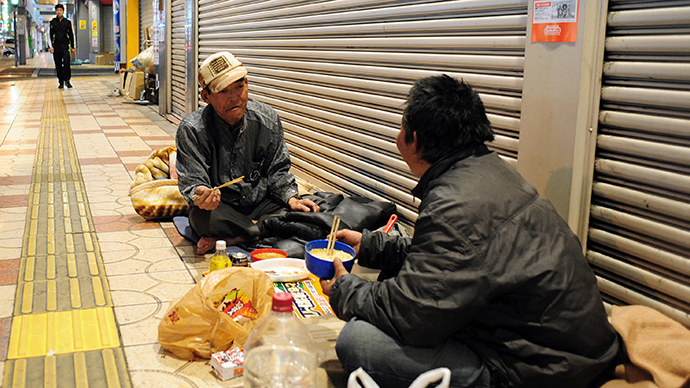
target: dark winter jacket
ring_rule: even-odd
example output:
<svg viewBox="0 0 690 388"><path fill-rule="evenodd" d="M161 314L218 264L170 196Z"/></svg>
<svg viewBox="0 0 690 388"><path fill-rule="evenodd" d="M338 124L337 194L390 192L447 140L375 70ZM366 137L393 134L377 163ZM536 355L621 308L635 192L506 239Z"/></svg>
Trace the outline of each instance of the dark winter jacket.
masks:
<svg viewBox="0 0 690 388"><path fill-rule="evenodd" d="M232 206L245 208L254 207L269 196L286 207L289 199L299 193L294 175L290 171L291 163L287 147L284 140L282 124L275 110L268 105L250 98L243 119L232 128L219 117L211 104L186 116L179 125L176 133L178 181L180 192L191 205L197 186L215 187L244 175L243 181L221 189L221 201Z"/></svg>
<svg viewBox="0 0 690 388"><path fill-rule="evenodd" d="M355 316L373 324L392 337L410 346L433 347L452 337L465 342L483 359L490 369L494 380L501 380L517 387L558 387L583 388L610 363L619 346L617 334L608 322L594 275L582 253L579 241L548 200L542 197L515 169L482 146L436 163L426 172L413 192L422 200L413 239L407 240L378 233L364 232L358 262L362 266L381 269L394 277L371 283L354 275L343 276L335 282L330 294L330 302L337 316L346 321Z"/></svg>
<svg viewBox="0 0 690 388"><path fill-rule="evenodd" d="M74 36L72 26L70 20L64 17L60 20L55 16L50 22L50 38L52 47L56 50L65 50L75 47Z"/></svg>

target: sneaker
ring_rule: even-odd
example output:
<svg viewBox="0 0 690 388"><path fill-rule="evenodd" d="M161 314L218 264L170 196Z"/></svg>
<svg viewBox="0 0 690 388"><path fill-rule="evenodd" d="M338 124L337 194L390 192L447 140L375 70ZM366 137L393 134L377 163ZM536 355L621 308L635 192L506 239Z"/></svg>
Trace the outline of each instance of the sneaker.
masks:
<svg viewBox="0 0 690 388"><path fill-rule="evenodd" d="M62 82L60 82L58 88L59 89L63 89L64 87L64 83Z"/></svg>
<svg viewBox="0 0 690 388"><path fill-rule="evenodd" d="M65 85L67 88L71 88L73 87L69 81L68 80L65 84Z"/></svg>

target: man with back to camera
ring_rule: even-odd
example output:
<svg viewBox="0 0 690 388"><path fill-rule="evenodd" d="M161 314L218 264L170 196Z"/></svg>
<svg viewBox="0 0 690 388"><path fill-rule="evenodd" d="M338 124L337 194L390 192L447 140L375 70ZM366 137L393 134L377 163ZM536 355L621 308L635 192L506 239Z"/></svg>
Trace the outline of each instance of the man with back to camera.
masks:
<svg viewBox="0 0 690 388"><path fill-rule="evenodd" d="M297 185L293 174L289 172L291 165L289 154L283 136L283 128L277 113L268 105L248 97L247 69L229 52L219 52L208 57L201 65L199 71L199 82L202 88L201 95L207 106L185 117L179 125L176 136L177 150L177 170L180 191L191 206L189 214L190 226L201 238L197 245L197 253L202 254L214 248L216 239L225 239L228 246L241 242L255 240L260 234L257 223L269 216L279 214L287 209L307 212L320 210L318 205L309 199L299 199ZM212 188L243 176L243 181L218 190Z"/></svg>
<svg viewBox="0 0 690 388"><path fill-rule="evenodd" d="M64 11L64 6L58 3L55 7L56 14L57 16L50 21L50 40L51 44L50 51L53 55L59 84L58 88L62 90L65 86L68 88L72 88L70 81L71 77L70 58L70 51L73 56L75 53L74 35L71 23L69 19L63 17Z"/></svg>
<svg viewBox="0 0 690 388"><path fill-rule="evenodd" d="M444 366L450 368L452 387L555 387L584 388L609 365L619 349L619 339L607 318L593 273L583 255L579 241L549 201L485 144L495 138L480 98L469 85L445 75L419 79L408 93L401 129L396 140L398 150L414 175L421 179L411 193L422 200L412 240L379 232L340 230L336 238L356 248L360 265L381 270L378 282L370 282L348 273L337 258L335 278L320 281L337 316L348 321L337 339L336 351L347 373L361 367L382 387L405 387L424 371Z"/></svg>

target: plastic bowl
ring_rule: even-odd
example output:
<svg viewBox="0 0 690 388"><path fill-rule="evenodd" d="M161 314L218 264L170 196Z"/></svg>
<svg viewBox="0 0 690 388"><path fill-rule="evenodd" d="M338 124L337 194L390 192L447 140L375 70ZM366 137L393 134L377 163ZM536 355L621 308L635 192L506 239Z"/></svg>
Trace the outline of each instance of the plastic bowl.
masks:
<svg viewBox="0 0 690 388"><path fill-rule="evenodd" d="M288 254L283 250L271 248L260 248L262 249L257 249L251 252L251 263L256 262L267 259L280 258L287 258Z"/></svg>
<svg viewBox="0 0 690 388"><path fill-rule="evenodd" d="M330 279L334 277L335 273L335 269L332 261L321 259L311 254L310 251L314 249L325 249L328 245L328 240L324 239L320 240L315 240L310 242L305 245L305 259L307 269L314 275L321 279ZM352 259L343 262L344 267L350 272L355 262L356 251L348 245L342 242L336 241L334 246L334 250L344 251L352 255Z"/></svg>

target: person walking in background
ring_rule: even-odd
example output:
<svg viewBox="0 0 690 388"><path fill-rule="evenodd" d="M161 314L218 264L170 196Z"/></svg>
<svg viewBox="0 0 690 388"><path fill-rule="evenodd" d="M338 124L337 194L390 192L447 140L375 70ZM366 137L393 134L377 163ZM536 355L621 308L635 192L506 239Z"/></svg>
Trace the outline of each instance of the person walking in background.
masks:
<svg viewBox="0 0 690 388"><path fill-rule="evenodd" d="M50 21L50 42L51 44L50 51L53 55L59 84L58 88L62 90L65 86L68 88L72 88L70 81L71 77L70 60L70 52L75 55L75 46L73 30L70 20L63 17L64 11L64 6L58 3L55 7L56 14L57 16Z"/></svg>

